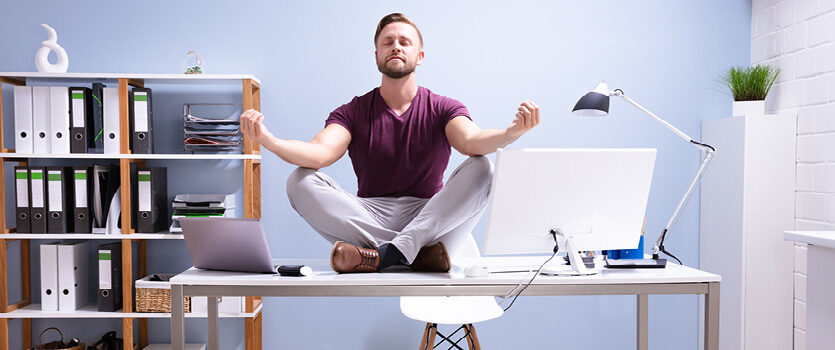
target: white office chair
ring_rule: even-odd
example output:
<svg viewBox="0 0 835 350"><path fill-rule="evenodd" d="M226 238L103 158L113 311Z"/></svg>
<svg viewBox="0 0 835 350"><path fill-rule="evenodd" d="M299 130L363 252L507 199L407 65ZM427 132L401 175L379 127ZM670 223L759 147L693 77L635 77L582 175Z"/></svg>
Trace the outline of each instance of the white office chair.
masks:
<svg viewBox="0 0 835 350"><path fill-rule="evenodd" d="M452 344L448 349L464 349L457 343L466 338L469 349L476 350L481 349L473 324L501 317L504 311L498 304L493 296L421 296L415 297L405 296L400 299L401 312L407 317L427 323L418 349L423 350L433 349L445 342ZM466 238L460 242L446 245L454 263L455 257L476 257L480 256L477 245L471 234L467 234ZM447 337L438 331L437 324L462 325ZM465 334L456 340L452 338L462 329ZM436 336L442 337L441 341L435 344Z"/></svg>

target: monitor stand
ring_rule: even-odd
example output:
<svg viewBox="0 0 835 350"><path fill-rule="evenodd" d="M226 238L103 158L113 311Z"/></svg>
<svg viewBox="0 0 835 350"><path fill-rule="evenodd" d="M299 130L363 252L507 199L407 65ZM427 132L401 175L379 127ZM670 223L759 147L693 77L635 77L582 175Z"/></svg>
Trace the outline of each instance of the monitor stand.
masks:
<svg viewBox="0 0 835 350"><path fill-rule="evenodd" d="M593 275L599 272L595 269L591 269L586 266L578 250L574 248L573 238L573 234L567 234L558 229L555 229L555 239L558 236L563 238L565 249L569 259L569 265L562 264L562 259L552 260L541 269L540 274L563 276L574 276Z"/></svg>

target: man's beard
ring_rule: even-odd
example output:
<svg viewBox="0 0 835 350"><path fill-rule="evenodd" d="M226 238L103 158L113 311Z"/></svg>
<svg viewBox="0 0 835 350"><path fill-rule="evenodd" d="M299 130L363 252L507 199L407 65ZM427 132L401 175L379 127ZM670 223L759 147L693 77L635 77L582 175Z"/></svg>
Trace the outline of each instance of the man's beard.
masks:
<svg viewBox="0 0 835 350"><path fill-rule="evenodd" d="M388 67L387 65L388 61L383 61L382 64L378 62L378 70L383 74L393 79L399 79L404 77L414 72L415 68L415 65L410 65L404 61L404 65L398 66Z"/></svg>

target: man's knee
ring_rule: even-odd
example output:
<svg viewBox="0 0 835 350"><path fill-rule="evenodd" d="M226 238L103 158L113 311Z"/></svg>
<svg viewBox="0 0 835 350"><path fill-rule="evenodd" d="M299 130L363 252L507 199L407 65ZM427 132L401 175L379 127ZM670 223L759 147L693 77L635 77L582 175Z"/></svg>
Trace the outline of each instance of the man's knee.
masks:
<svg viewBox="0 0 835 350"><path fill-rule="evenodd" d="M290 174L287 180L286 187L286 192L289 198L294 198L298 194L300 190L303 190L312 183L312 181L315 177L316 170L310 168L298 167Z"/></svg>
<svg viewBox="0 0 835 350"><path fill-rule="evenodd" d="M466 165L468 174L472 181L489 185L492 180L493 174L493 167L491 162L487 156L471 156L466 161L467 165Z"/></svg>

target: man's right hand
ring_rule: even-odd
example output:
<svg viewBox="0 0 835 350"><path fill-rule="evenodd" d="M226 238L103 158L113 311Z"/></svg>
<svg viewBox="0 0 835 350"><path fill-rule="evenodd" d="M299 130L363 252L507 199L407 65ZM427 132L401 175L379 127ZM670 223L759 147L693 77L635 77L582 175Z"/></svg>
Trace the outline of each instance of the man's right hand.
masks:
<svg viewBox="0 0 835 350"><path fill-rule="evenodd" d="M240 115L240 122L241 130L246 136L263 145L275 136L271 133L263 123L263 114L253 109L249 109Z"/></svg>

